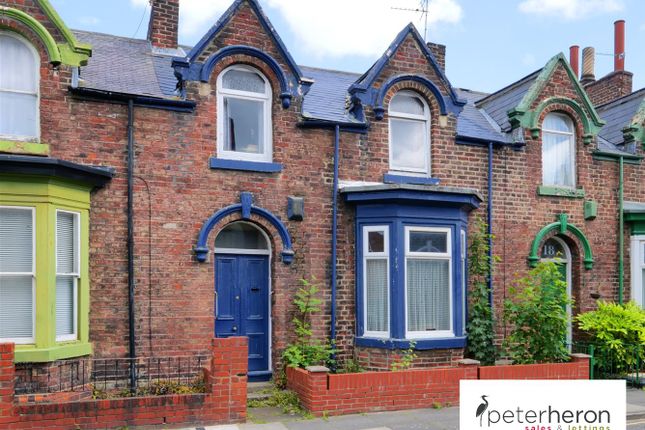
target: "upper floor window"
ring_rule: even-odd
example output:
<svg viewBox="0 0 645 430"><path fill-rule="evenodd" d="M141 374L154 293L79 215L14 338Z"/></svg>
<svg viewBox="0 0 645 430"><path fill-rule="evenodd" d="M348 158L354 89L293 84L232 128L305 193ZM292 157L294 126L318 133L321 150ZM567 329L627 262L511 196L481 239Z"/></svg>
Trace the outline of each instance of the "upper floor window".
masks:
<svg viewBox="0 0 645 430"><path fill-rule="evenodd" d="M557 113L550 113L545 117L542 128L542 154L543 176L543 185L556 186L571 188L575 188L575 134L574 125L572 121L568 116Z"/></svg>
<svg viewBox="0 0 645 430"><path fill-rule="evenodd" d="M430 135L429 131L430 117L428 106L422 98L412 92L402 91L393 96L389 104L389 154L390 170L422 174L430 174Z"/></svg>
<svg viewBox="0 0 645 430"><path fill-rule="evenodd" d="M35 49L27 42L18 36L7 32L0 32L0 84L0 139L35 141L39 138L39 110L38 106L39 88L39 58Z"/></svg>
<svg viewBox="0 0 645 430"><path fill-rule="evenodd" d="M267 79L255 69L247 66L236 65L225 70L218 78L217 88L218 102L218 157L239 160L272 162L271 88Z"/></svg>

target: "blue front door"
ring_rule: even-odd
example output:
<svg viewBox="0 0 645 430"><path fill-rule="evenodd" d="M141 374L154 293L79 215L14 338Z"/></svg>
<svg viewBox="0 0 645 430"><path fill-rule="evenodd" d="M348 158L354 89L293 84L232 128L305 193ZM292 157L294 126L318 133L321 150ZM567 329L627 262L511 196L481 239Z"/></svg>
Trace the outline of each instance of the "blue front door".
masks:
<svg viewBox="0 0 645 430"><path fill-rule="evenodd" d="M268 256L257 255L217 254L215 259L216 295L215 337L247 336L249 340L249 380L269 379L271 375L269 364L269 295Z"/></svg>

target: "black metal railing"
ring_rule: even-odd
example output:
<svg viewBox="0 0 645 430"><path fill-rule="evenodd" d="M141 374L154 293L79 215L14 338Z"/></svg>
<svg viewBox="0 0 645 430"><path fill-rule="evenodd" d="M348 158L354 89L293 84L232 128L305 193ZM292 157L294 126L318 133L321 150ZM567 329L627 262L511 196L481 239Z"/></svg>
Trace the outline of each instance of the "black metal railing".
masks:
<svg viewBox="0 0 645 430"><path fill-rule="evenodd" d="M40 363L21 363L16 366L16 378L15 391L17 395L28 394L38 394L77 391L91 391L96 398L123 397L138 395L157 395L204 391L204 384L202 379L203 369L209 362L209 357L202 355L189 356L145 357L132 359L126 358L92 358L51 363L44 365ZM134 391L131 386L131 374L134 374L136 385Z"/></svg>

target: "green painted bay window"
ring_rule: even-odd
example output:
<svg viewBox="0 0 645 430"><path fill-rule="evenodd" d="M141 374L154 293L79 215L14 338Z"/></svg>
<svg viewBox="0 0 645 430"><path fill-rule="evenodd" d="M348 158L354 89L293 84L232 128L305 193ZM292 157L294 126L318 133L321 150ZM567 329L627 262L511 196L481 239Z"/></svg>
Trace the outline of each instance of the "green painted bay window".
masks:
<svg viewBox="0 0 645 430"><path fill-rule="evenodd" d="M89 265L88 258L90 193L96 184L59 177L28 175L0 175L0 342L12 342L16 344L16 362L45 362L91 354L89 339Z"/></svg>

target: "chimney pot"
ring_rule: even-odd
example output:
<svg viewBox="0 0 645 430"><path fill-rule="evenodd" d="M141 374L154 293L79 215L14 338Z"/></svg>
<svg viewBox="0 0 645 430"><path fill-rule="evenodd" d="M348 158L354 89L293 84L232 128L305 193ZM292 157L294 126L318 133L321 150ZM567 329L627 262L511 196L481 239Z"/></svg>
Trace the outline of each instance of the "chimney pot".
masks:
<svg viewBox="0 0 645 430"><path fill-rule="evenodd" d="M583 64L582 75L580 82L584 85L588 84L595 81L594 69L595 59L595 49L592 47L584 47L582 54L582 60Z"/></svg>
<svg viewBox="0 0 645 430"><path fill-rule="evenodd" d="M574 73L576 77L576 79L579 79L579 62L580 64L579 56L579 47L578 45L574 45L570 47L570 64Z"/></svg>
<svg viewBox="0 0 645 430"><path fill-rule="evenodd" d="M625 20L617 20L614 24L614 71L623 71L625 68Z"/></svg>

